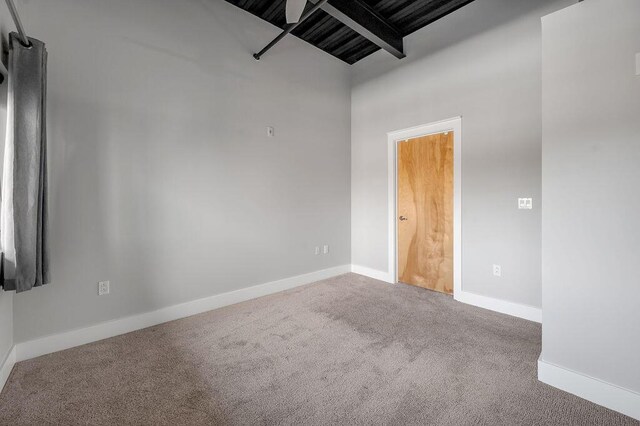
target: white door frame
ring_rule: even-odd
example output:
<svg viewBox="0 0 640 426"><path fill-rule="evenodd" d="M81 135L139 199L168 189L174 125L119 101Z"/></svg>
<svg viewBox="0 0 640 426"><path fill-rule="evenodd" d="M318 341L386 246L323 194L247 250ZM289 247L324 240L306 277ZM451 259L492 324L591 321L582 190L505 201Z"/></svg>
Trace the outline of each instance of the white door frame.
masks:
<svg viewBox="0 0 640 426"><path fill-rule="evenodd" d="M462 117L456 117L450 119L388 133L388 227L389 233L388 238L389 244L388 248L389 262L389 276L393 283L398 283L397 250L397 142L424 136L449 131L454 131L454 251L453 255L454 271L454 297L462 292L462 228L461 224L462 210Z"/></svg>

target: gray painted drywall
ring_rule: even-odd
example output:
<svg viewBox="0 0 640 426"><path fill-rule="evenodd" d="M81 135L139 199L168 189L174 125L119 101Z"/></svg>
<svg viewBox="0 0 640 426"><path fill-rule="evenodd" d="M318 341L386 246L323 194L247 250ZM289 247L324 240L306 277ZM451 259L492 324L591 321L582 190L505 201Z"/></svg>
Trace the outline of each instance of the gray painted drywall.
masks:
<svg viewBox="0 0 640 426"><path fill-rule="evenodd" d="M462 186L463 290L532 306L540 307L541 229L540 202L541 194L541 17L568 5L572 1L478 0L405 39L408 58L400 62L381 51L354 66L352 93L352 263L382 271L388 271L387 154L387 132L462 115ZM517 197L534 197L534 210L517 211ZM502 265L502 279L492 276L492 264Z"/></svg>
<svg viewBox="0 0 640 426"><path fill-rule="evenodd" d="M635 54L640 51L640 0L589 0L543 18L543 29L543 339L542 360L640 393L640 308L639 260L640 256L640 200L638 196L640 180L640 76L635 76Z"/></svg>
<svg viewBox="0 0 640 426"><path fill-rule="evenodd" d="M278 29L221 0L108 0L34 0L17 2L29 34L46 42L49 53L49 141L53 284L14 297L15 338L17 342L105 321L350 262L350 75L346 65L298 39L289 36L258 63L250 55L277 35ZM97 281L111 280L111 295L97 296ZM315 256L314 246L330 244L330 254ZM266 126L275 126L276 138L267 138Z"/></svg>
<svg viewBox="0 0 640 426"><path fill-rule="evenodd" d="M0 295L0 367L13 347L13 293L5 292L0 289L1 294Z"/></svg>
<svg viewBox="0 0 640 426"><path fill-rule="evenodd" d="M0 288L0 367L13 346L13 292L5 292ZM1 179L3 166L3 159L7 112L6 107L7 103L7 79L0 86L0 183ZM12 30L9 24L8 11L4 2L0 2L0 46L6 47L8 31Z"/></svg>

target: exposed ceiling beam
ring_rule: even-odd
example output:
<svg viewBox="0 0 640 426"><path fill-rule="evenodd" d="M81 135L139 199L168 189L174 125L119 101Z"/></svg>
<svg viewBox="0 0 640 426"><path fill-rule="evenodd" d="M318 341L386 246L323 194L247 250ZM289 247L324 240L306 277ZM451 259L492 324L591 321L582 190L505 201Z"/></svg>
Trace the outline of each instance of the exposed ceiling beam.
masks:
<svg viewBox="0 0 640 426"><path fill-rule="evenodd" d="M325 4L326 4L327 0L320 0L315 2L312 8L303 13L303 15L299 18L298 22L293 23L286 26L282 33L278 36L258 53L253 54L253 56L256 60L260 60L261 57L287 35L301 24L306 20Z"/></svg>
<svg viewBox="0 0 640 426"><path fill-rule="evenodd" d="M401 33L367 4L361 0L330 0L322 6L322 10L335 18L361 35L399 59L404 58L403 41ZM312 3L317 3L317 0L311 0Z"/></svg>

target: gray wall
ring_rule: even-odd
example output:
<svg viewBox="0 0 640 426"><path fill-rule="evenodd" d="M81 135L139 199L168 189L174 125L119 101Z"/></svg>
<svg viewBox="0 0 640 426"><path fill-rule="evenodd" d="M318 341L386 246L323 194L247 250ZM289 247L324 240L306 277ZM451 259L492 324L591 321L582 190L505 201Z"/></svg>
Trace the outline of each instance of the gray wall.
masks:
<svg viewBox="0 0 640 426"><path fill-rule="evenodd" d="M221 0L202 1L150 0L34 0L17 2L29 34L46 42L49 50L49 141L53 284L15 297L15 333L17 342L296 275L350 263L350 128L349 67L291 36L258 63L250 55L276 36L279 30ZM97 296L97 281L111 280L111 295ZM329 243L331 254L315 256L313 247ZM276 138L266 138L266 126L275 126Z"/></svg>
<svg viewBox="0 0 640 426"><path fill-rule="evenodd" d="M543 219L543 360L640 393L640 369L638 362L640 351L640 245L638 241L640 233L640 76L635 76L635 54L640 51L640 0L589 0L547 17L543 21L543 183L544 200Z"/></svg>
<svg viewBox="0 0 640 426"><path fill-rule="evenodd" d="M0 289L0 367L13 345L13 292L5 292ZM0 183L2 175L4 146L6 127L7 83L6 79L0 86ZM7 34L11 29L5 2L0 2L0 46L6 46Z"/></svg>
<svg viewBox="0 0 640 426"><path fill-rule="evenodd" d="M352 263L382 271L388 271L387 158L387 132L463 115L462 164L463 290L537 307L541 306L541 215L540 211L541 197L541 17L573 2L565 0L477 0L464 8L406 38L407 59L399 62L382 51L354 66L352 97ZM533 211L517 211L517 197L534 197ZM502 279L492 276L492 264L502 265Z"/></svg>
<svg viewBox="0 0 640 426"><path fill-rule="evenodd" d="M0 289L1 294L0 295L0 367L13 346L13 293L6 293ZM2 109L0 107L0 114Z"/></svg>

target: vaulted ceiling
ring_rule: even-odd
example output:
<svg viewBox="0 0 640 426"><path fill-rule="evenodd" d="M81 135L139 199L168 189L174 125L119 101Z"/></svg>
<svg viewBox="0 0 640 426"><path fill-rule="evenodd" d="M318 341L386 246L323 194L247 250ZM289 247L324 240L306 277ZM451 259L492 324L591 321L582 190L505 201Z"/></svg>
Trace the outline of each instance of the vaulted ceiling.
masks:
<svg viewBox="0 0 640 426"><path fill-rule="evenodd" d="M353 64L383 47L399 59L404 56L402 49L402 38L423 27L472 2L474 0L330 0L293 30L292 34L349 64ZM287 25L285 19L285 8L286 0L225 0L280 28L285 29ZM307 10L311 9L318 0L308 1ZM264 40L266 44L271 40Z"/></svg>

